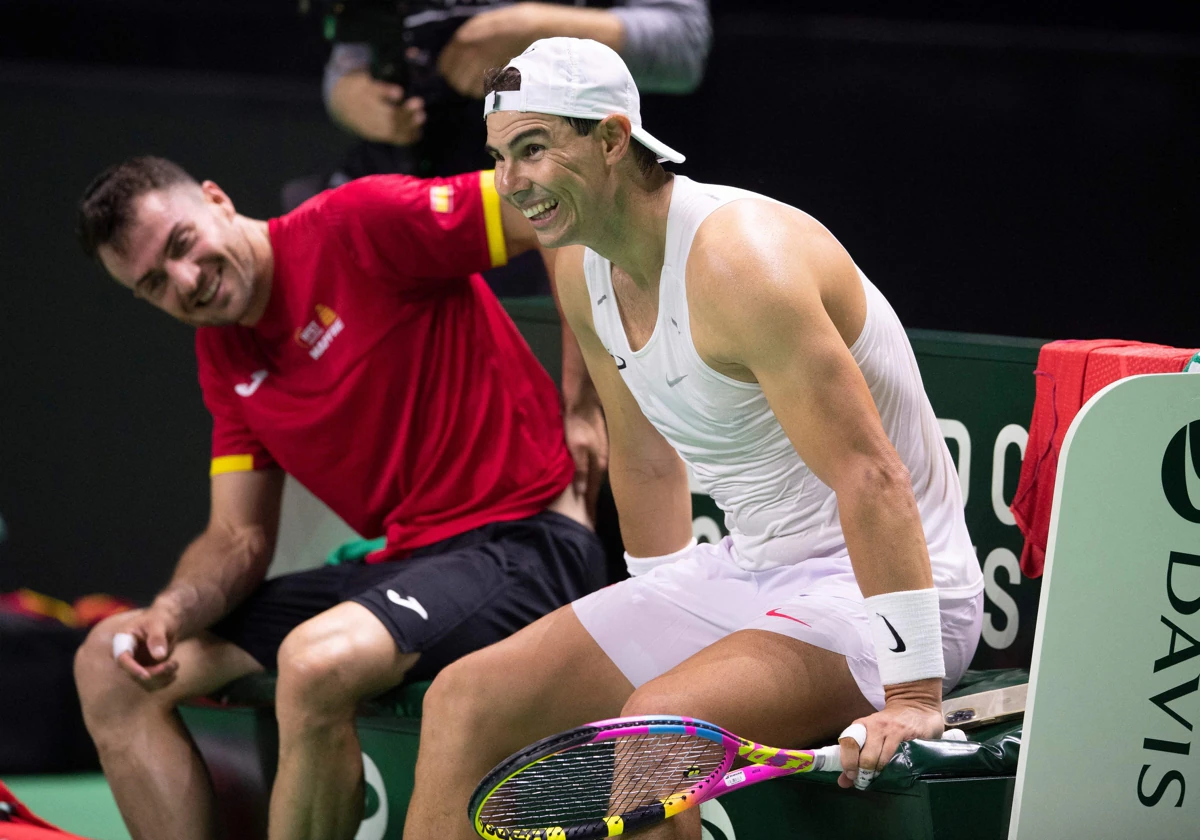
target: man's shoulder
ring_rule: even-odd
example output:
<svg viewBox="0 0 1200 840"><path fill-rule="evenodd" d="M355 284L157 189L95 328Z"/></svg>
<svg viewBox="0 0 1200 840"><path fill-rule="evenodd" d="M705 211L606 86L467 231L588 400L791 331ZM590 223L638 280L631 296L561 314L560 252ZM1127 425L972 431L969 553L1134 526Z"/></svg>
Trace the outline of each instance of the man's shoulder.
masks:
<svg viewBox="0 0 1200 840"><path fill-rule="evenodd" d="M339 249L354 237L355 231L370 214L369 186L360 184L363 178L341 186L326 190L310 198L289 212L270 221L270 234L274 251L276 276L306 275L311 269L313 259L331 247Z"/></svg>
<svg viewBox="0 0 1200 840"><path fill-rule="evenodd" d="M559 296L559 303L568 314L578 313L581 317L585 312L590 316L590 308L585 305L588 298L584 262L588 249L581 245L570 245L557 249L555 256L554 284Z"/></svg>
<svg viewBox="0 0 1200 840"><path fill-rule="evenodd" d="M798 311L812 311L821 304L820 291L832 266L846 256L842 247L818 221L794 207L764 199L731 201L712 212L697 231L686 265L688 299L695 317L712 328L713 333L733 336L754 329L754 325L794 317Z"/></svg>
<svg viewBox="0 0 1200 840"><path fill-rule="evenodd" d="M785 221L779 209L766 200L744 199L740 198L717 206L698 224L687 255L686 269L689 280L707 284L734 281L763 261L781 255L790 249L777 233Z"/></svg>
<svg viewBox="0 0 1200 840"><path fill-rule="evenodd" d="M445 229L449 220L472 215L484 198L486 177L489 172L472 171L448 177L424 178L401 174L381 174L365 176L320 193L273 222L286 237L297 231L305 239L336 231L385 231L394 238L413 233L417 229Z"/></svg>
<svg viewBox="0 0 1200 840"><path fill-rule="evenodd" d="M370 207L381 202L394 202L399 198L419 191L424 179L402 174L378 174L361 177L322 191L311 197L292 210L276 219L275 224L291 229L297 226L325 224L334 219L345 218L347 211Z"/></svg>
<svg viewBox="0 0 1200 840"><path fill-rule="evenodd" d="M585 255L591 251L584 245L567 245L555 250L555 275L574 281L581 282L585 281L584 266Z"/></svg>
<svg viewBox="0 0 1200 840"><path fill-rule="evenodd" d="M324 198L326 209L341 209L386 204L390 206L402 206L409 204L423 209L427 206L431 211L441 213L451 212L455 202L455 192L469 187L480 190L481 171L468 171L457 175L425 178L411 175L393 173L377 174L362 177L320 194L315 198Z"/></svg>
<svg viewBox="0 0 1200 840"><path fill-rule="evenodd" d="M688 255L687 268L690 277L693 272L734 279L747 270L760 269L766 264L803 262L825 248L840 247L828 230L810 215L794 207L754 193L746 193L717 207L699 224Z"/></svg>

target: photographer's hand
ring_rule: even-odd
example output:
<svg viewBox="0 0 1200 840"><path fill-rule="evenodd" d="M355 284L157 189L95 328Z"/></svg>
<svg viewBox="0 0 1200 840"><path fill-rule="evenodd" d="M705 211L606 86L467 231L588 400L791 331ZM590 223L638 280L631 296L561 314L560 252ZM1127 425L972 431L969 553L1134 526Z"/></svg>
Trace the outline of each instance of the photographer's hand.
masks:
<svg viewBox="0 0 1200 840"><path fill-rule="evenodd" d="M403 146L415 143L420 139L426 118L423 98L415 97L405 99L403 87L374 79L367 70L351 71L338 79L330 94L329 107L330 113L338 123L363 139Z"/></svg>
<svg viewBox="0 0 1200 840"><path fill-rule="evenodd" d="M610 11L535 2L520 2L510 6L477 14L461 25L438 57L438 68L451 87L463 95L482 99L484 72L493 67L501 67L525 50L534 41L544 37L565 36L596 39L620 51L624 35L623 24Z"/></svg>

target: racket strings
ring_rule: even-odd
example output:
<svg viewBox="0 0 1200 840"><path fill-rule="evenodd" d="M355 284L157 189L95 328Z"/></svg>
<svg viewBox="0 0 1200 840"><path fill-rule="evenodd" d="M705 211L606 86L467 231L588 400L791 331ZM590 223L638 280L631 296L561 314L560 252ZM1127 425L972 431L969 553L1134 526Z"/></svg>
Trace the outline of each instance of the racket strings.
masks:
<svg viewBox="0 0 1200 840"><path fill-rule="evenodd" d="M696 784L724 760L726 753L724 747L711 741L698 739L690 735L659 735L654 737L658 754L650 753L643 748L647 739L628 738L616 741L614 779L610 801L609 815L628 813L638 807L662 800Z"/></svg>
<svg viewBox="0 0 1200 840"><path fill-rule="evenodd" d="M479 814L483 822L500 827L568 826L615 815L626 814L640 807L657 803L698 783L724 763L726 753L723 745L687 734L634 735L609 741L587 744L552 755L514 774L491 793Z"/></svg>

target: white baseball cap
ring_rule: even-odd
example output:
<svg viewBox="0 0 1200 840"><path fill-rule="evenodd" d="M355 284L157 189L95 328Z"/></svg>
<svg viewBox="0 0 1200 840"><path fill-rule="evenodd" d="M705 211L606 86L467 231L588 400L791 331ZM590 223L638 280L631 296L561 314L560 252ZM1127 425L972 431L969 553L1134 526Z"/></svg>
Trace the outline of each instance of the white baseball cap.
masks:
<svg viewBox="0 0 1200 840"><path fill-rule="evenodd" d="M664 160L682 164L686 157L655 138L642 127L639 91L625 63L615 51L598 41L563 37L555 37L536 41L505 66L517 69L521 75L520 91L490 92L484 100L484 117L499 111L531 112L598 120L613 114L625 115L632 123L632 137Z"/></svg>

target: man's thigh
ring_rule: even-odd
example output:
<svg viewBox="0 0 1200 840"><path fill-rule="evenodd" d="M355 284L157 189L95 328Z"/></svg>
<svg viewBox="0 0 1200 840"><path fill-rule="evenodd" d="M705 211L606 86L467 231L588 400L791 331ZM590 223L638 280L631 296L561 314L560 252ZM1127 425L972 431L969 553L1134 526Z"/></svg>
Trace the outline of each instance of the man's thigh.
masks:
<svg viewBox="0 0 1200 840"><path fill-rule="evenodd" d="M377 567L347 565L324 567L282 575L264 582L227 616L210 628L212 635L245 651L264 669L275 671L280 647L287 636L299 626L343 602L347 592L380 576Z"/></svg>
<svg viewBox="0 0 1200 840"><path fill-rule="evenodd" d="M396 563L393 576L381 578L348 599L370 611L387 629L401 651L421 654L409 675L410 680L430 679L447 665L468 654L501 641L600 585L604 559L599 543L589 530L558 514L543 514L526 520L492 524Z"/></svg>
<svg viewBox="0 0 1200 840"><path fill-rule="evenodd" d="M820 560L759 571L741 569L732 558L728 538L718 544L699 544L686 556L588 596L574 605L583 625L634 686L640 686L664 674L711 645L765 618L774 623L754 629L768 629L846 657L857 657L869 639L862 630L861 599L847 558L844 563ZM799 593L821 608L807 611L802 621L777 610Z"/></svg>
<svg viewBox="0 0 1200 840"><path fill-rule="evenodd" d="M449 666L434 682L432 690L426 696L425 725L442 726L446 720L487 729L481 740L500 749L494 760L537 739L574 726L616 716L635 689L579 622L571 605L559 609L495 644L470 654Z"/></svg>
<svg viewBox="0 0 1200 840"><path fill-rule="evenodd" d="M762 630L743 630L734 633L700 651L671 670L641 687L627 710L633 713L686 715L713 722L747 738L773 746L806 747L829 741L854 719L871 714L876 710L863 694L851 672L845 656L784 635Z"/></svg>
<svg viewBox="0 0 1200 840"><path fill-rule="evenodd" d="M591 531L561 515L545 513L523 520L487 525L422 549L405 559L382 563L333 566L285 575L265 582L241 606L211 629L214 634L249 652L265 669L276 669L278 651L285 638L300 625L348 601L368 610L392 639L398 652L422 654L408 679L429 679L448 663L502 639L600 585L604 567L603 549Z"/></svg>
<svg viewBox="0 0 1200 840"><path fill-rule="evenodd" d="M884 689L880 680L867 611L847 556L822 558L760 571L749 571L736 566L725 543L698 545L685 557L588 596L574 605L584 627L636 687L667 673L701 651L740 630L758 630L789 638L833 655L846 663L859 691L878 709L884 708ZM949 691L961 677L976 649L982 612L982 596L941 601L943 648L947 671L944 690Z"/></svg>

